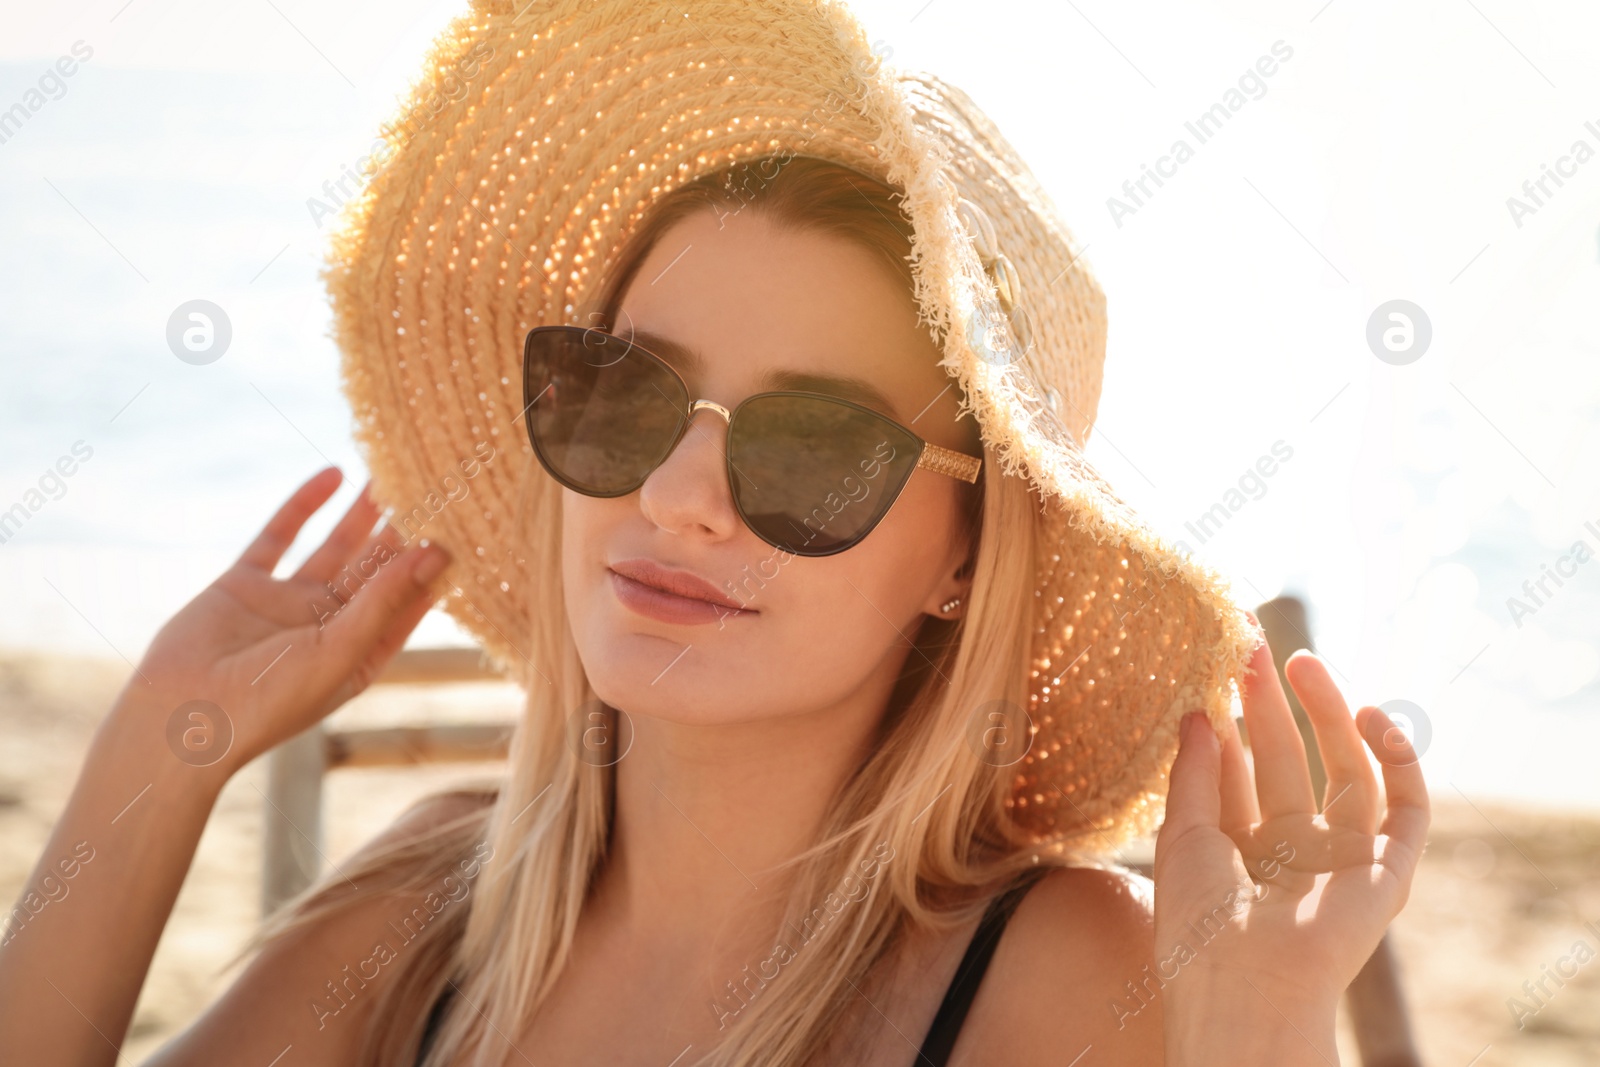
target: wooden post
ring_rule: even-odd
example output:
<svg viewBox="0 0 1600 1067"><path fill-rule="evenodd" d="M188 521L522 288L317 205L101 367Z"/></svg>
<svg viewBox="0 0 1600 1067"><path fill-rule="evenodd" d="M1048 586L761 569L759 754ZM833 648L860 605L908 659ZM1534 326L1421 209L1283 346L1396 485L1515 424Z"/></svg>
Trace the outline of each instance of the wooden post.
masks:
<svg viewBox="0 0 1600 1067"><path fill-rule="evenodd" d="M1411 1032L1392 942L1387 930L1371 956L1346 991L1346 1000L1363 1067L1420 1067L1421 1063ZM1281 685L1291 709L1305 747L1313 791L1319 811L1326 797L1326 772L1310 721L1284 673L1284 662L1296 649L1313 648L1305 603L1296 597L1279 597L1260 605L1253 611L1266 634Z"/></svg>
<svg viewBox="0 0 1600 1067"><path fill-rule="evenodd" d="M1309 633L1309 624L1305 604L1298 597L1286 596L1267 601L1253 610L1266 634L1281 686L1289 704L1306 751L1313 793L1320 809L1326 785L1326 773L1309 719L1284 673L1284 663L1291 654L1302 648L1314 650ZM1241 726L1241 737L1247 741Z"/></svg>
<svg viewBox="0 0 1600 1067"><path fill-rule="evenodd" d="M494 759L506 756L506 727L477 726L329 732L320 723L274 749L268 756L268 787L264 804L263 867L260 900L263 916L314 882L322 866L322 793L324 773L335 766L387 766L448 759ZM444 648L402 649L373 681L373 685L428 684L498 680L506 677L479 648Z"/></svg>
<svg viewBox="0 0 1600 1067"><path fill-rule="evenodd" d="M1387 932L1346 992L1346 1004L1349 1009L1363 1067L1421 1067L1421 1059L1415 1045L1409 1024L1408 1011L1391 938Z"/></svg>
<svg viewBox="0 0 1600 1067"><path fill-rule="evenodd" d="M326 737L320 722L268 753L268 785L264 807L264 849L261 906L263 916L272 913L281 903L310 885L320 871L322 854L322 825L321 810L323 775L326 767Z"/></svg>

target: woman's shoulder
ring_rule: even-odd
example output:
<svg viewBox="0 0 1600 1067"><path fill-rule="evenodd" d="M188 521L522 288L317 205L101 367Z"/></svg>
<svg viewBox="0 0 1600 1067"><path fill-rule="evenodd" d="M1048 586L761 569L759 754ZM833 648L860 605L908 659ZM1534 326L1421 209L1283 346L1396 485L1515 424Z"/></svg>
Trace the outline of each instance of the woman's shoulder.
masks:
<svg viewBox="0 0 1600 1067"><path fill-rule="evenodd" d="M1160 1064L1162 1040L1159 1006L1145 989L1153 956L1153 883L1140 873L1121 867L1061 867L1042 876L1024 895L1008 922L953 1054L953 1065L1000 1062L1022 1065L1070 1063L1088 1047L1094 1047L1096 1064Z"/></svg>

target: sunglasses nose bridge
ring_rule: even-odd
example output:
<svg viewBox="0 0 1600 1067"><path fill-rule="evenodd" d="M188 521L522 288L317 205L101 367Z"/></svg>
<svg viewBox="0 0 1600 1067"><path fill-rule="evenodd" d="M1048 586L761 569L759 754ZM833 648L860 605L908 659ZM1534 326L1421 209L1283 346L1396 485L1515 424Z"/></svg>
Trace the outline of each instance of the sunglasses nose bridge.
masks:
<svg viewBox="0 0 1600 1067"><path fill-rule="evenodd" d="M701 409L709 409L721 416L726 424L731 423L731 415L728 409L717 403L706 399L697 399L690 405L689 416L691 420Z"/></svg>

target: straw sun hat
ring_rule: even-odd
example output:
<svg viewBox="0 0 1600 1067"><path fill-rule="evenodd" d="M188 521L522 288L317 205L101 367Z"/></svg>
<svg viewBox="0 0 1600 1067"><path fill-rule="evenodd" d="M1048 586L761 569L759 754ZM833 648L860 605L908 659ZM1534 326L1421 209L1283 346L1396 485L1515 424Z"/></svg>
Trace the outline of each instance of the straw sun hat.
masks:
<svg viewBox="0 0 1600 1067"><path fill-rule="evenodd" d="M439 36L396 121L382 129L383 164L342 214L325 269L344 381L376 501L400 516L422 516L423 532L455 557L444 608L523 686L539 683L522 649L534 590L512 563L515 547L529 547L517 524L518 485L535 463L523 418L521 362L524 335L535 325L574 324L631 228L661 193L735 160L777 154L829 158L897 185L913 228L914 295L948 372L961 388L1002 475L1029 479L1036 499L1035 616L1026 754L1011 761L1013 815L1036 837L1119 843L1159 823L1181 714L1199 708L1222 731L1258 632L1231 599L1224 580L1143 522L1081 456L1100 395L1106 328L1104 296L1046 193L1004 139L963 93L930 76L892 71L844 5L818 0L475 0Z"/></svg>

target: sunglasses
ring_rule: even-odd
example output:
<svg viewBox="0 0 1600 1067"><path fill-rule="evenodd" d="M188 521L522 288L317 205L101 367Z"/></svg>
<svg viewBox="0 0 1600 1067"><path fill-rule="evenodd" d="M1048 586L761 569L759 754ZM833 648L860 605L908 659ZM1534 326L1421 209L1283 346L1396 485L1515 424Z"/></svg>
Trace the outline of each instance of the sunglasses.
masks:
<svg viewBox="0 0 1600 1067"><path fill-rule="evenodd" d="M701 409L713 410L727 422L726 466L733 502L744 524L764 542L797 556L831 556L859 544L887 514L914 470L920 468L975 484L983 460L926 442L904 426L867 407L826 394L798 391L769 391L748 396L731 411L707 399L692 399L687 383L669 363L634 342L594 328L543 325L526 334L523 373L525 417L531 444L543 468L563 486L590 497L618 497L634 492L667 459Z"/></svg>

